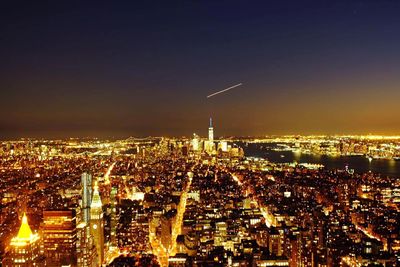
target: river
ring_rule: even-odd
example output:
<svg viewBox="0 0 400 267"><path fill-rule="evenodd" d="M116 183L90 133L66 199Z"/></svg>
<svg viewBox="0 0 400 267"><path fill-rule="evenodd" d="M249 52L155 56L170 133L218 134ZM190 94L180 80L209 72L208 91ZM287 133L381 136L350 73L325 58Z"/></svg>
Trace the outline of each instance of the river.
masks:
<svg viewBox="0 0 400 267"><path fill-rule="evenodd" d="M299 163L308 163L321 164L330 169L344 169L347 164L350 169L354 169L358 173L364 173L369 172L378 173L384 176L400 177L400 161L385 159L375 159L371 161L367 158L363 156L341 156L333 157L335 156L306 154L298 152L288 151L276 151L272 148L277 148L276 144L266 143L249 143L247 146L243 143L239 144L244 150L246 156L251 157L258 157L265 158L274 163L291 163L295 161Z"/></svg>

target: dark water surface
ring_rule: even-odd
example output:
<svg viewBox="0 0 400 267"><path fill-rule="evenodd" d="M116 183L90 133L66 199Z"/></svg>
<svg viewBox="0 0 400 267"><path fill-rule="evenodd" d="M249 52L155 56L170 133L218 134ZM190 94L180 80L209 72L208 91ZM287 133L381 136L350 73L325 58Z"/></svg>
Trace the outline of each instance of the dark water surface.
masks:
<svg viewBox="0 0 400 267"><path fill-rule="evenodd" d="M295 161L299 163L315 163L322 164L329 169L344 169L347 164L350 169L354 169L358 173L372 172L381 174L384 176L400 177L400 161L385 159L375 159L371 161L367 158L363 156L345 156L335 157L324 155L316 155L306 154L289 151L275 151L271 148L277 148L276 144L249 143L246 147L244 143L240 145L244 150L246 156L253 157L260 157L265 158L274 163L291 163Z"/></svg>

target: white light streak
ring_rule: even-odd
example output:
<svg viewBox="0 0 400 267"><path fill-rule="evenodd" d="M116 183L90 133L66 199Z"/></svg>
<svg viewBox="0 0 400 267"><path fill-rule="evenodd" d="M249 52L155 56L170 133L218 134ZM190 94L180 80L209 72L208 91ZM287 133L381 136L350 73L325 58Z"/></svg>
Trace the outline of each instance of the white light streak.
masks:
<svg viewBox="0 0 400 267"><path fill-rule="evenodd" d="M242 83L238 83L240 84L237 84L233 86L227 88L216 92L209 95L206 97L208 98L212 97L216 95L227 91L240 86L242 85Z"/></svg>

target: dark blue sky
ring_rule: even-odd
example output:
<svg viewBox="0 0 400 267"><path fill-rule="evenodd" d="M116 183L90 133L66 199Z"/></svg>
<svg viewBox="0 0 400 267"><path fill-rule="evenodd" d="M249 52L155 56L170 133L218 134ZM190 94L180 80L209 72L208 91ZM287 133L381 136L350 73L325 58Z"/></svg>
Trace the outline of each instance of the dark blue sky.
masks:
<svg viewBox="0 0 400 267"><path fill-rule="evenodd" d="M2 102L0 109L0 138L19 137L104 136L189 135L194 132L205 136L209 115L214 116L216 135L249 135L295 133L400 133L400 117L397 103L400 98L400 1L141 1L111 1L84 3L80 1L64 1L32 2L11 1L0 8L0 95ZM245 85L207 100L205 95L241 82Z"/></svg>

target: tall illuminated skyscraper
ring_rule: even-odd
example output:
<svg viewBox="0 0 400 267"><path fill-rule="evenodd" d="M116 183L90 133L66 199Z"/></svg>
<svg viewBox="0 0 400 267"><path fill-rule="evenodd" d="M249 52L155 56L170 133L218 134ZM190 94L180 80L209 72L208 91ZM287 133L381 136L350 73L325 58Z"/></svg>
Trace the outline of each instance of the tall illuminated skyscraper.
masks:
<svg viewBox="0 0 400 267"><path fill-rule="evenodd" d="M210 116L210 121L208 133L208 140L211 142L215 141L214 140L214 133L212 123L212 119Z"/></svg>
<svg viewBox="0 0 400 267"><path fill-rule="evenodd" d="M90 220L90 210L92 191L92 176L88 173L84 172L81 176L82 196L82 216L83 221L87 224L89 224Z"/></svg>
<svg viewBox="0 0 400 267"><path fill-rule="evenodd" d="M77 229L77 261L78 267L88 267L97 266L97 262L95 262L95 257L97 252L94 243L94 239L92 235L91 223L90 218L91 213L90 210L92 195L92 176L88 173L84 172L81 176L82 198L82 218L81 223L78 224Z"/></svg>
<svg viewBox="0 0 400 267"><path fill-rule="evenodd" d="M39 235L32 232L28 222L26 214L24 212L22 219L22 223L17 235L11 240L10 245L10 249L6 256L2 262L3 266L8 267L22 267L41 266L40 257L40 252Z"/></svg>
<svg viewBox="0 0 400 267"><path fill-rule="evenodd" d="M98 266L101 266L104 259L104 227L103 216L102 203L98 188L97 181L93 191L93 196L90 207L90 227L91 233L93 237L96 248L98 260Z"/></svg>

